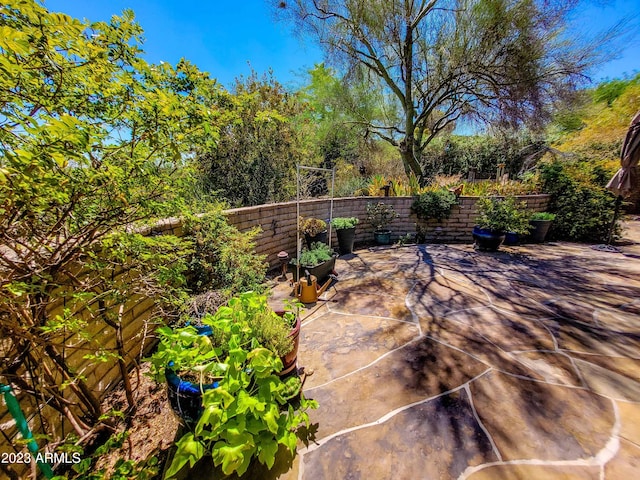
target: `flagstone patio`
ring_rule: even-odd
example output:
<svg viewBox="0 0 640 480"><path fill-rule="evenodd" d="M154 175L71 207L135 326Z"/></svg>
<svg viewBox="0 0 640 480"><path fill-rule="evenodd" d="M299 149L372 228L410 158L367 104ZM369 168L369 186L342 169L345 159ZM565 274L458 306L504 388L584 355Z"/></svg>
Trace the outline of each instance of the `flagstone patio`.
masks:
<svg viewBox="0 0 640 480"><path fill-rule="evenodd" d="M366 250L338 260L339 281L316 306L309 307L302 328L298 363L315 372L306 380L304 394L319 401L319 409L312 412L313 440L300 448L294 460L285 461L270 472L256 468L248 477L308 480L363 479L624 479L635 477L640 468L640 220L630 220L626 237L636 241L611 252L587 245L562 242L502 248L498 253L475 252L471 245L425 245ZM280 282L275 289L274 303L290 293L288 282Z"/></svg>

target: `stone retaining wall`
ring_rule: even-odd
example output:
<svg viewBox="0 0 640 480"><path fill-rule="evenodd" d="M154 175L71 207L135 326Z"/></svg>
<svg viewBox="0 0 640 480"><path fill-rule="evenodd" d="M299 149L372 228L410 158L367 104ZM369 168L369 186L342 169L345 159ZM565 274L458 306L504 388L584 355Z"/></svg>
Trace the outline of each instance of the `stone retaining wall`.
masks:
<svg viewBox="0 0 640 480"><path fill-rule="evenodd" d="M356 229L355 244L371 243L373 239L372 228L366 221L366 205L371 202L381 201L393 205L399 216L389 225L393 232L392 242L402 236L416 233L416 223L426 228L428 242L451 243L472 243L471 231L476 222L477 214L475 207L478 197L460 196L458 204L453 207L450 217L440 222L418 220L415 214L411 213L412 197L361 197L339 198L333 200L333 217L358 217L360 222ZM296 202L287 202L226 210L228 221L242 231L246 231L257 226L263 231L257 238L256 252L267 255L268 262L272 267L278 264L277 253L283 250L294 256L296 249ZM331 199L304 200L300 204L300 215L329 220ZM549 195L530 195L516 198L526 202L528 210L532 212L545 211L549 201ZM332 233L332 245L337 245L336 232ZM171 227L175 233L180 224L176 224Z"/></svg>

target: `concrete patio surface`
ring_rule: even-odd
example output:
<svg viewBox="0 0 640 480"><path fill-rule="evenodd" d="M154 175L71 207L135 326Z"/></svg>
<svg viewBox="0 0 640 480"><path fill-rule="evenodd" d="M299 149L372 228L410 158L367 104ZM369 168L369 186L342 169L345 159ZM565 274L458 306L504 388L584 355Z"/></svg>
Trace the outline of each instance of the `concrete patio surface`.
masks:
<svg viewBox="0 0 640 480"><path fill-rule="evenodd" d="M271 471L255 462L242 478L296 480L416 480L574 479L623 480L636 477L640 469L640 219L627 220L626 244L612 251L585 244L563 242L506 247L495 253L474 251L471 245L423 245L362 250L339 259L336 266L340 280L317 304L308 306L300 337L299 365L315 372L305 381L304 395L317 400L321 406L311 413L312 425L306 445L301 442L296 456L280 455ZM209 460L199 463L187 478L222 478ZM288 281L276 282L271 301L277 308L292 291Z"/></svg>
<svg viewBox="0 0 640 480"><path fill-rule="evenodd" d="M629 220L625 237L632 241L612 252L581 244L563 242L506 247L495 253L476 252L471 245L424 245L366 250L339 259L336 266L340 280L309 312L302 325L299 364L315 371L305 382L305 395L320 402L319 409L311 413L315 437L290 461L270 473L254 471L252 477L308 480L333 479L628 479L640 473L640 220ZM290 293L287 281L275 287L274 302Z"/></svg>

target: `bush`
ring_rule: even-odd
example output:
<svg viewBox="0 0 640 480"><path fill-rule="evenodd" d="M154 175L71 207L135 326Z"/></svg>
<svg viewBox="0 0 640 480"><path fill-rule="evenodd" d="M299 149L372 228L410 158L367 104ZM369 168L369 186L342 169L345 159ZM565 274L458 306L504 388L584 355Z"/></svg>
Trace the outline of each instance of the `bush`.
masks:
<svg viewBox="0 0 640 480"><path fill-rule="evenodd" d="M522 234L528 233L530 228L529 219L529 215L527 211L525 202L517 203L516 199L512 197L499 198L497 197L481 197L477 203L477 207L479 215L478 220L478 225L482 228L498 232L512 232Z"/></svg>
<svg viewBox="0 0 640 480"><path fill-rule="evenodd" d="M552 213L548 212L537 212L533 214L532 215L530 219L530 220L535 221L553 221L556 217L556 215Z"/></svg>
<svg viewBox="0 0 640 480"><path fill-rule="evenodd" d="M368 203L366 207L367 217L368 222L371 224L375 231L381 231L386 229L390 222L398 216L392 205L381 202L377 202L375 203Z"/></svg>
<svg viewBox="0 0 640 480"><path fill-rule="evenodd" d="M413 203L411 209L421 219L435 218L436 220L441 221L450 215L452 206L458 202L455 194L445 189L439 189L437 190L427 191L416 198Z"/></svg>
<svg viewBox="0 0 640 480"><path fill-rule="evenodd" d="M255 245L253 240L260 230L255 229L247 233L240 232L234 227L228 224L220 209L216 209L199 216L189 216L184 223L186 237L193 240L195 252L189 264L188 287L192 292L196 294L209 290L221 290L231 294L252 290L260 291L265 277L267 266L264 255L257 255L254 251Z"/></svg>
<svg viewBox="0 0 640 480"><path fill-rule="evenodd" d="M603 242L608 239L610 225L613 218L615 203L615 198L601 183L601 174L594 165L584 162L553 162L541 165L540 171L543 188L543 192L550 194L551 198L548 209L557 215L550 231L550 238L580 241Z"/></svg>

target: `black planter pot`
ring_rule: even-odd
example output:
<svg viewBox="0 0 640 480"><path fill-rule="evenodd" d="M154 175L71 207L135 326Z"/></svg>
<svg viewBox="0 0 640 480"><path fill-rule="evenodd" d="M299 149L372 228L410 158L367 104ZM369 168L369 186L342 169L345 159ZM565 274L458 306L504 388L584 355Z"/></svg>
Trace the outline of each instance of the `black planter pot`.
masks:
<svg viewBox="0 0 640 480"><path fill-rule="evenodd" d="M312 244L317 242L327 244L328 234L326 229L325 231L321 232L314 236L311 236L307 234L305 234L305 239L307 246L311 251L312 247Z"/></svg>
<svg viewBox="0 0 640 480"><path fill-rule="evenodd" d="M479 250L493 251L497 251L505 239L505 233L481 228L476 225L473 229L472 235L476 246Z"/></svg>
<svg viewBox="0 0 640 480"><path fill-rule="evenodd" d="M340 254L348 254L353 252L354 241L355 237L355 233L356 227L344 229L337 229L336 233L338 241Z"/></svg>
<svg viewBox="0 0 640 480"><path fill-rule="evenodd" d="M300 265L300 275L304 277L305 273L305 269L309 271L311 275L316 276L318 284L323 284L329 277L329 276L335 268L336 257L334 255L331 259L324 262L320 264L310 268L305 266ZM290 268L293 274L294 281L298 281L298 274L296 266L290 263Z"/></svg>
<svg viewBox="0 0 640 480"><path fill-rule="evenodd" d="M543 243L552 223L552 220L530 220L530 223L533 227L530 234L529 239L530 243Z"/></svg>
<svg viewBox="0 0 640 480"><path fill-rule="evenodd" d="M182 380L173 370L166 368L165 374L168 390L168 397L170 405L174 412L189 426L195 425L198 421L204 410L202 403L202 392L210 389L217 388L218 384L217 382L202 385Z"/></svg>
<svg viewBox="0 0 640 480"><path fill-rule="evenodd" d="M378 231L374 231L374 239L377 245L390 245L391 243L391 230L380 230Z"/></svg>

